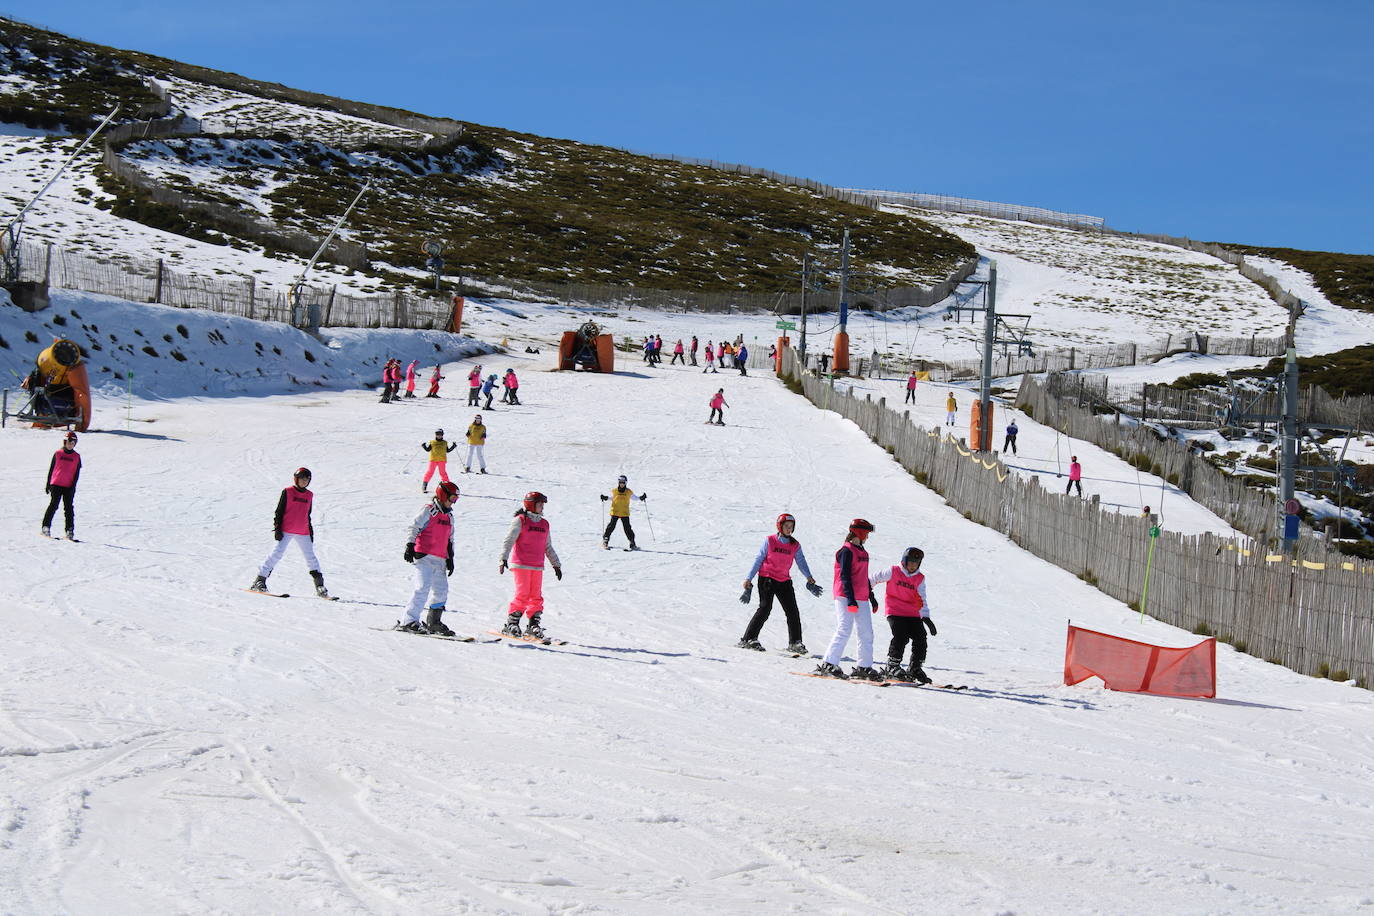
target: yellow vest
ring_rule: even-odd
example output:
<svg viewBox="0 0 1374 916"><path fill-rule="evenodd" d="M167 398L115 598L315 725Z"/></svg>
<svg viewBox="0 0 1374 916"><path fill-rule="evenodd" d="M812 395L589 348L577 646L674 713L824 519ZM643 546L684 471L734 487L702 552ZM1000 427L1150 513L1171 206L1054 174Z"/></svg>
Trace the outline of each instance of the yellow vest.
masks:
<svg viewBox="0 0 1374 916"><path fill-rule="evenodd" d="M447 440L437 439L429 442L429 456L431 461L446 461L448 446Z"/></svg>
<svg viewBox="0 0 1374 916"><path fill-rule="evenodd" d="M475 423L470 425L467 431L467 442L471 445L482 445L485 441L487 429L484 424L479 425Z"/></svg>
<svg viewBox="0 0 1374 916"><path fill-rule="evenodd" d="M611 502L610 515L618 517L628 517L630 514L630 500L634 496L634 492L627 488L622 492L618 487L610 492Z"/></svg>
<svg viewBox="0 0 1374 916"><path fill-rule="evenodd" d="M957 402L952 394L947 397L947 411L953 412L957 410Z"/></svg>

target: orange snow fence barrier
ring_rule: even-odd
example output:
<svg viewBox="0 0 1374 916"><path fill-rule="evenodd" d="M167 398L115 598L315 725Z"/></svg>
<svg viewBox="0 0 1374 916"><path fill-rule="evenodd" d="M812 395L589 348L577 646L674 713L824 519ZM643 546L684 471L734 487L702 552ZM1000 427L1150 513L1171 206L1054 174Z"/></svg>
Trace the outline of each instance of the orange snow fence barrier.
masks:
<svg viewBox="0 0 1374 916"><path fill-rule="evenodd" d="M1071 686L1093 676L1099 677L1108 689L1171 696L1194 697L1216 697L1216 640L1210 637L1190 648L1165 648L1069 625L1065 660L1064 683Z"/></svg>

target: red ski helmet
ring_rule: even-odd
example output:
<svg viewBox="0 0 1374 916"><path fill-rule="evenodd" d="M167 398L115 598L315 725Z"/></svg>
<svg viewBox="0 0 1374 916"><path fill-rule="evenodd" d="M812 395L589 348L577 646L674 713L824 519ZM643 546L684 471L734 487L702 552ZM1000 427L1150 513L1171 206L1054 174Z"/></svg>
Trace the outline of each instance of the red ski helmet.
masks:
<svg viewBox="0 0 1374 916"><path fill-rule="evenodd" d="M524 496L523 503L523 507L528 511L535 511L535 504L547 503L547 497L539 491L530 491Z"/></svg>
<svg viewBox="0 0 1374 916"><path fill-rule="evenodd" d="M455 502L459 495L459 490L458 486L450 481L443 481L436 487L435 496L436 499L441 498L450 503Z"/></svg>
<svg viewBox="0 0 1374 916"><path fill-rule="evenodd" d="M75 431L68 431L65 436L63 442L70 442L74 444L79 440Z"/></svg>
<svg viewBox="0 0 1374 916"><path fill-rule="evenodd" d="M795 531L795 526L796 522L794 516L788 513L781 513L776 520L776 529L778 533L782 533L782 527L784 523L791 522Z"/></svg>
<svg viewBox="0 0 1374 916"><path fill-rule="evenodd" d="M869 534L875 530L874 525L863 518L854 518L849 527L849 534L857 537L861 540L865 540Z"/></svg>
<svg viewBox="0 0 1374 916"><path fill-rule="evenodd" d="M293 473L293 479L299 478L303 476L309 479L313 479L312 471L305 467L300 467Z"/></svg>

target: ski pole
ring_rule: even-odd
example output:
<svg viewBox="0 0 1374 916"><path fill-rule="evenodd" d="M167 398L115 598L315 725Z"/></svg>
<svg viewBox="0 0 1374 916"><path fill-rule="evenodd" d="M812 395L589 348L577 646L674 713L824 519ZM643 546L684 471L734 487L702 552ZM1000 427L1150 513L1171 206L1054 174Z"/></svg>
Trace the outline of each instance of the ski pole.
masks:
<svg viewBox="0 0 1374 916"><path fill-rule="evenodd" d="M651 539L656 543L656 537L653 529L651 515L645 503L644 508L646 520L648 524L651 535Z"/></svg>
<svg viewBox="0 0 1374 916"><path fill-rule="evenodd" d="M407 458L401 474L410 474L410 468L417 456L413 452L408 460Z"/></svg>

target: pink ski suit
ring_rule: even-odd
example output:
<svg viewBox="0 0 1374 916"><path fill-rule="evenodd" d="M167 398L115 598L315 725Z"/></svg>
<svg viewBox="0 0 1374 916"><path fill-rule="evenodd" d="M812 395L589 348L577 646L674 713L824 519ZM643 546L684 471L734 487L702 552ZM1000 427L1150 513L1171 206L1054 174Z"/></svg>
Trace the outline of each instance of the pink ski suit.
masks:
<svg viewBox="0 0 1374 916"><path fill-rule="evenodd" d="M549 522L541 514L523 509L517 512L502 546L502 564L510 567L515 583L515 592L508 608L508 614L523 614L529 618L543 611L542 583L544 564L546 558L556 571L561 571L561 564L552 544Z"/></svg>
<svg viewBox="0 0 1374 916"><path fill-rule="evenodd" d="M407 396L412 396L415 389L416 381L416 368L418 364L418 359L409 364L405 371Z"/></svg>

